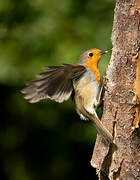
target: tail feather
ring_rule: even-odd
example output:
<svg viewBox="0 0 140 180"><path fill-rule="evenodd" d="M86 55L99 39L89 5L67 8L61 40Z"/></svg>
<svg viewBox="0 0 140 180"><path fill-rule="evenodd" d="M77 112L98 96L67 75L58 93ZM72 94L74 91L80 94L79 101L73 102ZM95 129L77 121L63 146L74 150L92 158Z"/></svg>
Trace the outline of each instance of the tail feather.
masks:
<svg viewBox="0 0 140 180"><path fill-rule="evenodd" d="M111 134L107 129L102 123L99 118L98 118L96 114L92 115L94 114L90 114L83 106L82 110L82 114L87 118L91 120L95 126L98 132L103 138L107 143L112 143L113 142L113 138Z"/></svg>

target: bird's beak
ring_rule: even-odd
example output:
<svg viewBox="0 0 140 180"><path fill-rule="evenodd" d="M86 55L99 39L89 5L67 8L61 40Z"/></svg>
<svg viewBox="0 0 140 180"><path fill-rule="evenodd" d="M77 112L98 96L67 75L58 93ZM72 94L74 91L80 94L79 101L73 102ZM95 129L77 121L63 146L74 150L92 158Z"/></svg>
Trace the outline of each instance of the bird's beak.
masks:
<svg viewBox="0 0 140 180"><path fill-rule="evenodd" d="M102 51L98 54L102 55L108 53L108 51Z"/></svg>

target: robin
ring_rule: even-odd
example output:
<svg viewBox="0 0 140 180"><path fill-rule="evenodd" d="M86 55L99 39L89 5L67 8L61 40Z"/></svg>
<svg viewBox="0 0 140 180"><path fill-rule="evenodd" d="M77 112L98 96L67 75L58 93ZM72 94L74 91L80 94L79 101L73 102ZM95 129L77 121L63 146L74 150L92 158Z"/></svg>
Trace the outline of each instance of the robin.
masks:
<svg viewBox="0 0 140 180"><path fill-rule="evenodd" d="M113 138L110 133L102 123L96 114L96 110L99 104L102 90L100 73L98 67L98 63L101 59L102 55L107 53L107 51L102 51L98 49L91 49L86 51L80 56L76 65L66 64L59 66L46 66L42 68L47 71L36 75L40 79L30 81L27 83L28 87L25 87L21 92L26 95L24 98L29 100L30 103L35 103L43 99L47 99L48 98L57 102L61 103L67 100L72 96L75 103L77 113L80 115L81 119L85 120L90 119L94 124L98 132L107 142L112 143Z"/></svg>

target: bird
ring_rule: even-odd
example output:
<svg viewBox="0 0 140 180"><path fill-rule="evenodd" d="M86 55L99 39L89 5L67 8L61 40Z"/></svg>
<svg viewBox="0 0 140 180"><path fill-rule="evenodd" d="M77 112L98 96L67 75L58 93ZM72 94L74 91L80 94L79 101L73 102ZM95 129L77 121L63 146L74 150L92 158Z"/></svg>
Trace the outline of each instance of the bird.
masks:
<svg viewBox="0 0 140 180"><path fill-rule="evenodd" d="M109 51L102 51L96 48L95 48L84 51L79 57L77 64L73 65L69 64L63 64L59 66L44 66L43 68L45 71L36 75L37 79L29 81L25 84L28 85L20 91L26 96L23 97L31 103L35 103L41 100L46 99L50 99L55 101L61 103L68 100L71 96L75 104L75 108L81 119L86 120L91 120L95 126L98 132L104 140L108 143L112 143L113 139L112 135L107 128L106 128L98 117L96 110L100 102L102 92L102 88L101 77L100 72L98 68L98 64L104 54L105 54Z"/></svg>

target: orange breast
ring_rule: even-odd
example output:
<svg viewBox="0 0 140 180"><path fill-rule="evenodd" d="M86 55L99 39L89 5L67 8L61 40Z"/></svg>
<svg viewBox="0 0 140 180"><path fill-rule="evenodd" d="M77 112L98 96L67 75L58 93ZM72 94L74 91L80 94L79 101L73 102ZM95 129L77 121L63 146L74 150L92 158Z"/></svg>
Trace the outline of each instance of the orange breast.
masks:
<svg viewBox="0 0 140 180"><path fill-rule="evenodd" d="M100 84L101 78L100 73L98 67L98 63L96 62L90 61L92 60L87 60L84 66L90 68L94 75L95 73L96 77L96 79Z"/></svg>

